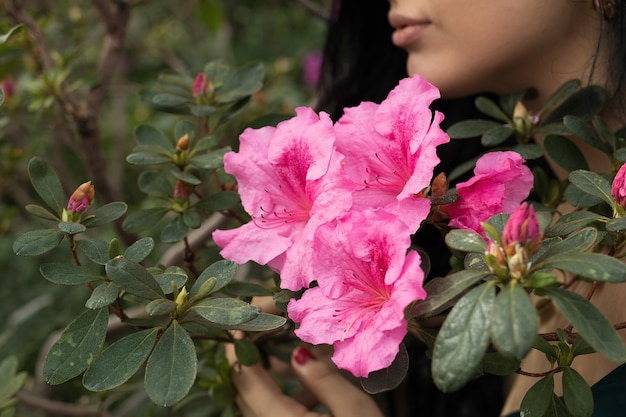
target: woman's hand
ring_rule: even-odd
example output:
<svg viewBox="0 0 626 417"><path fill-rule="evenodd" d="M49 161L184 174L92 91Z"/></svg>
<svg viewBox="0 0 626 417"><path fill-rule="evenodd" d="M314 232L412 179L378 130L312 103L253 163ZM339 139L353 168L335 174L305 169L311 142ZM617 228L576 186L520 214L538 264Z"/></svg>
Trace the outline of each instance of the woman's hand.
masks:
<svg viewBox="0 0 626 417"><path fill-rule="evenodd" d="M302 346L294 350L291 360L294 373L308 390L324 405L330 410L335 417L384 417L371 397L340 375L336 368L325 361L317 359L309 350ZM303 404L283 394L268 371L259 364L249 367L238 365L233 350L230 346L227 352L229 359L234 365L232 375L233 380L238 390L237 403L245 417L322 417L322 414L309 411Z"/></svg>

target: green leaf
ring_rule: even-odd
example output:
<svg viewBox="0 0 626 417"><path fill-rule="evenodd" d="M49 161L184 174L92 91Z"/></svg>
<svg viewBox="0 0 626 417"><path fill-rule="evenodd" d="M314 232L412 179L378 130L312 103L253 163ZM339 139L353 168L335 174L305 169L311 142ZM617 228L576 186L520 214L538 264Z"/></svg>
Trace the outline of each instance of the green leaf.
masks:
<svg viewBox="0 0 626 417"><path fill-rule="evenodd" d="M272 296L273 292L261 285L249 282L241 281L231 281L224 289L225 293L234 297L247 297L268 296Z"/></svg>
<svg viewBox="0 0 626 417"><path fill-rule="evenodd" d="M425 300L418 301L412 308L410 314L413 317L429 317L437 314L450 307L450 302L469 288L490 274L482 271L467 270L463 270L444 277L437 277L428 282L424 287L428 296Z"/></svg>
<svg viewBox="0 0 626 417"><path fill-rule="evenodd" d="M118 286L111 282L105 282L95 288L92 293L89 299L86 301L85 306L90 309L96 309L107 306L114 302L117 298L120 290Z"/></svg>
<svg viewBox="0 0 626 417"><path fill-rule="evenodd" d="M110 345L100 353L86 371L83 377L83 385L88 389L92 391L100 391L109 390L119 386L125 382L133 376L144 362L152 350L156 342L157 338L158 329L148 329L127 335Z"/></svg>
<svg viewBox="0 0 626 417"><path fill-rule="evenodd" d="M567 271L588 279L601 282L614 282L612 283L626 282L626 264L614 257L599 253L587 253L565 252L567 253L557 254L542 262L542 266L555 268L563 271Z"/></svg>
<svg viewBox="0 0 626 417"><path fill-rule="evenodd" d="M184 97L176 95L165 93L161 93L155 95L152 99L152 103L158 106L171 107L175 107L186 104L190 101L190 97Z"/></svg>
<svg viewBox="0 0 626 417"><path fill-rule="evenodd" d="M611 324L607 319L599 310L583 297L570 291L558 288L547 288L541 290L540 294L546 294L563 313L580 334L594 349L602 354L609 359L616 362L622 362L626 361L626 347L621 339Z"/></svg>
<svg viewBox="0 0 626 417"><path fill-rule="evenodd" d="M553 393L548 409L544 416L547 417L572 417L568 410L561 400L557 395Z"/></svg>
<svg viewBox="0 0 626 417"><path fill-rule="evenodd" d="M507 125L499 125L501 126L494 127L486 131L483 135L481 139L481 144L486 147L490 147L500 145L513 135L514 130L511 126Z"/></svg>
<svg viewBox="0 0 626 417"><path fill-rule="evenodd" d="M559 352L557 346L549 343L541 336L537 335L535 338L533 345L533 349L535 349L545 354L548 361L553 364L557 361Z"/></svg>
<svg viewBox="0 0 626 417"><path fill-rule="evenodd" d="M231 298L209 298L201 301L193 306L191 309L208 321L227 327L234 326L250 321L259 315L259 310L258 308L240 300Z"/></svg>
<svg viewBox="0 0 626 417"><path fill-rule="evenodd" d="M507 123L511 121L508 115L502 111L498 105L490 99L480 96L475 99L475 105L478 110L487 115L493 118L501 121Z"/></svg>
<svg viewBox="0 0 626 417"><path fill-rule="evenodd" d="M451 392L460 388L474 376L487 348L489 341L489 328L491 324L491 312L493 308L495 297L495 287L490 283L486 283L475 288L462 297L452 309L441 328L436 340L433 352L432 365L432 373L435 384L444 392Z"/></svg>
<svg viewBox="0 0 626 417"><path fill-rule="evenodd" d="M449 127L446 132L452 139L456 139L473 138L481 136L491 128L500 127L503 125L499 122L477 119L472 119L459 122Z"/></svg>
<svg viewBox="0 0 626 417"><path fill-rule="evenodd" d="M136 263L140 263L147 258L154 248L154 240L150 237L146 237L137 241L127 248L123 255L126 259Z"/></svg>
<svg viewBox="0 0 626 417"><path fill-rule="evenodd" d="M35 216L46 220L50 220L58 222L60 221L60 218L49 210L41 206L34 204L29 204L25 206L26 211Z"/></svg>
<svg viewBox="0 0 626 417"><path fill-rule="evenodd" d="M17 31L23 27L23 25L22 24L18 24L10 29L7 33L0 35L0 45L1 45L7 42L10 37Z"/></svg>
<svg viewBox="0 0 626 417"><path fill-rule="evenodd" d="M209 211L218 211L227 210L232 208L236 206L240 203L240 198L238 193L234 192L219 192L211 195L201 200L194 204L196 208Z"/></svg>
<svg viewBox="0 0 626 417"><path fill-rule="evenodd" d="M176 302L168 299L155 299L148 303L145 308L147 313L151 316L155 316L168 315L177 308Z"/></svg>
<svg viewBox="0 0 626 417"><path fill-rule="evenodd" d="M154 278L159 284L162 290L165 294L169 294L173 292L172 283L173 282L179 290L187 281L188 277L184 269L176 266L171 266L161 273L153 274Z"/></svg>
<svg viewBox="0 0 626 417"><path fill-rule="evenodd" d="M366 392L373 394L384 392L396 388L404 379L407 373L409 365L409 356L405 346L402 342L399 346L399 351L390 366L387 368L372 372L365 378L360 379L361 385Z"/></svg>
<svg viewBox="0 0 626 417"><path fill-rule="evenodd" d="M57 175L54 171L45 161L37 157L35 157L30 160L28 167L30 180L36 192L42 199L52 210L55 214L60 215L67 202L61 183Z"/></svg>
<svg viewBox="0 0 626 417"><path fill-rule="evenodd" d="M199 212L195 209L191 209L186 211L182 215L183 221L185 225L192 229L197 229L201 226L202 222L202 217Z"/></svg>
<svg viewBox="0 0 626 417"><path fill-rule="evenodd" d="M563 216L553 225L546 229L545 233L545 237L565 236L583 227L596 222L606 219L605 217L593 212L587 211L574 211Z"/></svg>
<svg viewBox="0 0 626 417"><path fill-rule="evenodd" d="M209 294L218 291L228 284L234 277L237 271L237 265L235 262L227 260L220 260L207 267L200 275L197 279L190 291L190 296L196 295L201 286L209 279L212 277L218 278L215 286Z"/></svg>
<svg viewBox="0 0 626 417"><path fill-rule="evenodd" d="M216 90L215 97L216 102L221 103L229 103L237 101L245 97L253 94L262 88L265 71L262 63L251 63L236 70L227 78L222 86Z"/></svg>
<svg viewBox="0 0 626 417"><path fill-rule="evenodd" d="M516 370L520 368L520 360L515 359L501 354L498 352L487 352L484 357L482 363L482 371L493 375L506 376L513 374Z"/></svg>
<svg viewBox="0 0 626 417"><path fill-rule="evenodd" d="M150 195L160 195L171 196L173 191L173 186L167 179L167 177L160 171L144 171L139 175L138 182L138 187L143 192Z"/></svg>
<svg viewBox="0 0 626 417"><path fill-rule="evenodd" d="M47 252L59 245L59 243L64 239L64 233L57 229L44 229L42 230L36 230L27 232L17 238L14 242L12 247L15 254L22 256L36 256Z"/></svg>
<svg viewBox="0 0 626 417"><path fill-rule="evenodd" d="M178 215L168 223L165 226L161 232L160 239L165 243L175 243L182 240L187 234L189 230L188 226L184 222L182 215Z"/></svg>
<svg viewBox="0 0 626 417"><path fill-rule="evenodd" d="M157 153L151 152L137 152L129 154L125 159L129 163L139 165L164 164L172 161L171 157Z"/></svg>
<svg viewBox="0 0 626 417"><path fill-rule="evenodd" d="M564 195L565 200L575 207L582 208L586 208L594 206L601 203L602 200L583 191L574 185L572 184L568 184L565 190Z"/></svg>
<svg viewBox="0 0 626 417"><path fill-rule="evenodd" d="M615 203L611 193L611 185L608 180L596 173L590 171L578 170L570 173L569 180L570 182L583 191L596 197L606 202L611 205Z"/></svg>
<svg viewBox="0 0 626 417"><path fill-rule="evenodd" d="M586 121L580 118L573 116L565 116L562 123L576 136L586 143L606 153L609 153L613 150L601 140L591 125Z"/></svg>
<svg viewBox="0 0 626 417"><path fill-rule="evenodd" d="M549 135L544 139L544 146L547 153L554 161L567 171L582 170L588 170L588 165L584 156L578 146L571 140L563 136Z"/></svg>
<svg viewBox="0 0 626 417"><path fill-rule="evenodd" d="M542 114L550 110L554 107L568 98L578 90L581 84L580 81L581 80L573 79L566 82L559 87L548 99L542 108L541 111Z"/></svg>
<svg viewBox="0 0 626 417"><path fill-rule="evenodd" d="M177 140L184 136L184 135L188 135L189 141L193 141L195 134L195 128L194 123L188 120L181 120L175 125L174 134Z"/></svg>
<svg viewBox="0 0 626 417"><path fill-rule="evenodd" d="M177 178L189 184L196 185L198 185L203 181L195 175L189 172L186 171L174 170L169 171Z"/></svg>
<svg viewBox="0 0 626 417"><path fill-rule="evenodd" d="M588 250L596 244L598 237L598 230L592 227L586 227L566 238L553 244L533 261L535 269L544 267L544 262L548 262L552 257L571 252L579 253Z"/></svg>
<svg viewBox="0 0 626 417"><path fill-rule="evenodd" d="M565 367L563 370L563 400L567 408L573 417L592 417L594 406L593 396L590 387L580 374L570 367Z"/></svg>
<svg viewBox="0 0 626 417"><path fill-rule="evenodd" d="M623 218L617 218L611 219L606 222L606 229L607 231L616 232L621 232L625 230L626 230L626 218L621 217Z"/></svg>
<svg viewBox="0 0 626 417"><path fill-rule="evenodd" d="M548 117L544 121L545 124L561 121L566 116L576 116L583 119L588 119L599 113L603 106L605 98L605 93L603 89L597 86L587 86L574 93L559 106L550 113Z"/></svg>
<svg viewBox="0 0 626 417"><path fill-rule="evenodd" d="M191 164L199 168L206 169L215 169L223 167L223 162L224 156L227 152L231 151L231 147L225 147L213 151L209 153L197 155L193 156L190 160Z"/></svg>
<svg viewBox="0 0 626 417"><path fill-rule="evenodd" d="M108 312L106 308L95 310L87 310L67 326L60 337L51 348L45 360L43 367L43 375L46 382L55 385L65 382L83 372L91 362L96 354L100 349L105 339L108 321Z"/></svg>
<svg viewBox="0 0 626 417"><path fill-rule="evenodd" d="M164 407L174 405L185 397L191 388L195 380L197 371L197 359L194 345L189 335L175 320L170 327L166 330L158 341L146 364L145 377L145 388L150 399L156 404Z"/></svg>
<svg viewBox="0 0 626 417"><path fill-rule="evenodd" d="M44 278L56 284L69 285L76 285L101 280L102 276L96 272L87 268L86 267L68 263L47 263L40 266L40 272Z"/></svg>
<svg viewBox="0 0 626 417"><path fill-rule="evenodd" d="M159 285L149 272L145 268L138 264L123 258L116 258L108 262L105 267L107 276L122 289L133 295L150 300L158 298L164 298L164 294Z"/></svg>
<svg viewBox="0 0 626 417"><path fill-rule="evenodd" d="M73 235L78 234L83 232L87 229L83 224L70 222L59 222L58 227L62 232Z"/></svg>
<svg viewBox="0 0 626 417"><path fill-rule="evenodd" d="M534 306L529 296L523 288L514 281L512 281L500 291L495 300L492 313L491 338L498 351L508 356L521 360L532 347L537 331L537 314Z"/></svg>
<svg viewBox="0 0 626 417"><path fill-rule="evenodd" d="M124 230L130 233L137 233L145 231L158 223L165 215L168 211L168 209L162 208L153 208L149 209L141 210L131 214L125 219L122 226Z"/></svg>
<svg viewBox="0 0 626 417"><path fill-rule="evenodd" d="M255 344L247 340L241 339L235 339L234 344L235 352L237 359L241 365L248 366L254 365L259 362L260 355L259 351Z"/></svg>
<svg viewBox="0 0 626 417"><path fill-rule="evenodd" d="M91 217L83 222L84 225L90 228L97 227L110 223L116 220L121 217L126 213L127 209L126 203L122 202L112 202L96 209L92 214L93 217Z"/></svg>
<svg viewBox="0 0 626 417"><path fill-rule="evenodd" d="M544 148L534 143L528 143L526 144L518 144L512 147L511 150L516 152L520 154L526 161L541 158L544 154Z"/></svg>
<svg viewBox="0 0 626 417"><path fill-rule="evenodd" d="M2 407L2 403L6 404L5 400L7 400L19 391L26 380L28 374L24 372L17 373L18 367L18 358L14 355L5 357L0 364L0 410Z"/></svg>
<svg viewBox="0 0 626 417"><path fill-rule="evenodd" d="M458 250L464 252L469 252L484 253L487 248L487 244L481 236L475 232L466 230L456 229L452 229L446 234L445 239L446 244L452 249Z"/></svg>
<svg viewBox="0 0 626 417"><path fill-rule="evenodd" d="M554 393L554 380L553 375L552 373L542 378L530 388L522 400L520 408L520 415L527 417L543 417L551 403Z"/></svg>
<svg viewBox="0 0 626 417"><path fill-rule="evenodd" d="M249 332L260 331L258 332L274 330L286 324L287 319L283 317L266 313L259 313L256 317L249 321L235 325L222 326L214 323L211 323L216 327L231 330L239 330Z"/></svg>
<svg viewBox="0 0 626 417"><path fill-rule="evenodd" d="M109 255L109 244L105 241L93 239L82 239L77 241L78 248L82 250L85 255L93 262L100 265L104 265L110 260Z"/></svg>
<svg viewBox="0 0 626 417"><path fill-rule="evenodd" d="M191 112L194 116L203 117L208 117L216 113L218 109L216 107L205 105L193 105L189 107Z"/></svg>

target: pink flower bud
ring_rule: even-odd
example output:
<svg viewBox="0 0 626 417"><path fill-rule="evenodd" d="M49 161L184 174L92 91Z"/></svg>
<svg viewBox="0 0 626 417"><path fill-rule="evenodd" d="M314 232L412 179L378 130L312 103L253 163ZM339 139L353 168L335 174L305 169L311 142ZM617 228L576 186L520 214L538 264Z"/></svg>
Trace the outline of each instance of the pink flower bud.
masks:
<svg viewBox="0 0 626 417"><path fill-rule="evenodd" d="M206 74L202 73L198 73L194 81L193 85L192 94L194 98L198 98L212 91L212 84Z"/></svg>
<svg viewBox="0 0 626 417"><path fill-rule="evenodd" d="M191 193L191 188L189 184L179 179L180 180L177 180L174 188L174 192L173 194L174 198L186 200L189 196Z"/></svg>
<svg viewBox="0 0 626 417"><path fill-rule="evenodd" d="M79 186L70 197L68 201L67 208L71 213L82 213L90 204L92 202L95 195L95 189L90 180Z"/></svg>
<svg viewBox="0 0 626 417"><path fill-rule="evenodd" d="M612 186L612 195L616 201L621 207L626 208L626 164L623 164L618 171L613 181Z"/></svg>
<svg viewBox="0 0 626 417"><path fill-rule="evenodd" d="M542 236L540 229L538 220L532 206L524 202L510 216L504 227L502 235L502 244L506 251L512 250L517 244L530 248L531 253L537 250L541 242Z"/></svg>

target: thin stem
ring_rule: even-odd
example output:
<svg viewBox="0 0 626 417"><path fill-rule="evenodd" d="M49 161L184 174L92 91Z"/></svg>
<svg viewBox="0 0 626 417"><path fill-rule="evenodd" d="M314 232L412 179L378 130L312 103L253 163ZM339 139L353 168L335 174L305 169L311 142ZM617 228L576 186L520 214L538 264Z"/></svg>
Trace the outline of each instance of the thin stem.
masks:
<svg viewBox="0 0 626 417"><path fill-rule="evenodd" d="M561 371L563 370L559 367L546 371L537 373L524 371L520 368L516 371L517 374L530 377L539 378L544 377L552 373L562 372Z"/></svg>

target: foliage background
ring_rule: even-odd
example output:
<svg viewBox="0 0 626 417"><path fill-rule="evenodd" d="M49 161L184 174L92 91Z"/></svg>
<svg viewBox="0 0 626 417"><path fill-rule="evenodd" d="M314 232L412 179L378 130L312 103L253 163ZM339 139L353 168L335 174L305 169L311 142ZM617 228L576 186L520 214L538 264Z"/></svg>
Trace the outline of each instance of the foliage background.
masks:
<svg viewBox="0 0 626 417"><path fill-rule="evenodd" d="M143 195L135 188L136 168L126 163L125 158L135 144L133 130L139 124L148 124L170 133L177 119L151 110L139 100L138 90L157 85L158 75L164 71L184 73L192 77L209 61L220 57L235 67L251 61L261 61L266 67L265 87L227 130L232 141L245 127L263 115L274 113L291 114L294 107L309 103L312 90L303 83L302 59L308 54L321 49L325 28L324 19L312 12L310 6L326 12L329 1L306 2L285 0L188 0L184 2L147 1L120 1L132 6L122 53L122 61L107 87L97 118L101 133L102 151L107 163L106 173L112 187L129 206L129 213L141 203ZM0 109L0 359L17 354L20 369L36 374L39 351L51 333L62 328L83 308L88 288L56 286L39 275L39 265L56 257L66 260L68 254L58 250L41 257L17 257L10 248L17 235L39 227L38 221L23 210L24 205L37 200L28 180L27 162L34 155L42 156L59 173L65 190L69 193L79 184L89 179L83 156L86 149L54 103L50 91L43 83L41 61L25 31L21 28L0 49L0 78L6 91L4 103ZM95 5L104 2L82 0L62 1L29 0L20 3L40 28L56 67L55 74L46 73L47 79L64 79L77 97L84 97L90 86L97 82L96 66L103 43L103 26ZM7 12L0 15L0 33L7 33L15 24ZM113 228L99 230L104 240L113 236ZM12 2L7 0L1 5L8 8Z"/></svg>

